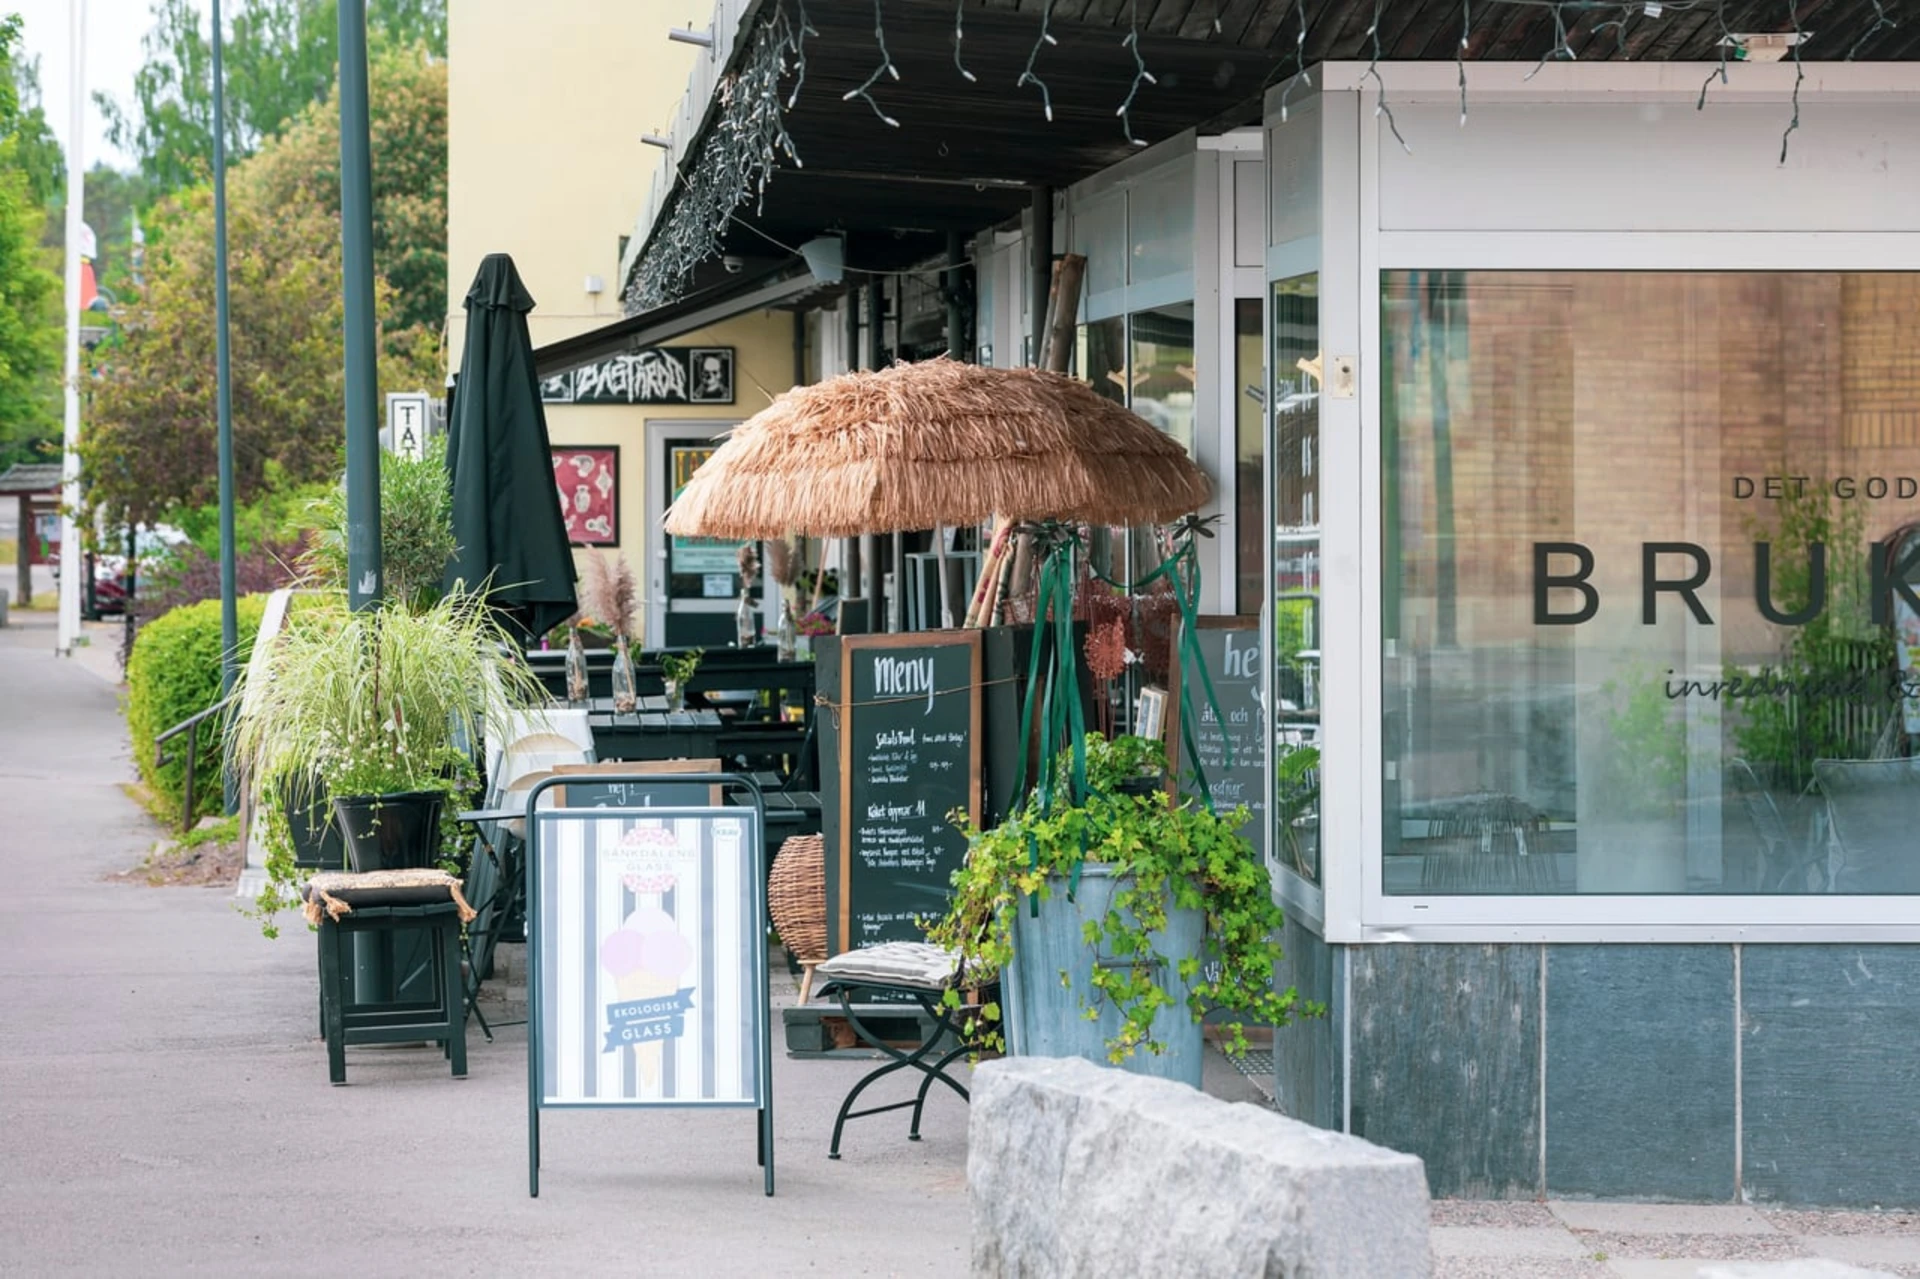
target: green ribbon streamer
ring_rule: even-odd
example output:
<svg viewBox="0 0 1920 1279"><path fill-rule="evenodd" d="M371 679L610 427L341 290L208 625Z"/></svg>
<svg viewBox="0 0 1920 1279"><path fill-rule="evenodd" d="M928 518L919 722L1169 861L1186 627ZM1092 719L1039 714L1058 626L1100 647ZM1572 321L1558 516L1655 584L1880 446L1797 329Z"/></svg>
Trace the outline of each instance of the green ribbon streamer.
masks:
<svg viewBox="0 0 1920 1279"><path fill-rule="evenodd" d="M1030 657L1015 785L1025 785L1031 743L1038 730L1040 767L1031 801L1042 815L1051 813L1056 795L1055 760L1062 747L1071 748L1067 799L1072 805L1084 804L1089 792L1086 767L1085 716L1078 685L1079 657L1073 641L1073 586L1080 539L1076 530L1049 523L1035 531L1036 550L1041 556L1033 647ZM1201 565L1191 531L1169 556L1144 577L1130 584L1107 576L1088 564L1092 576L1131 595L1164 578L1169 580L1181 619L1180 651L1173 657L1197 673L1208 704L1219 721L1224 718L1198 643L1197 602L1201 593ZM1209 813L1214 806L1199 757L1191 679L1182 679L1181 704L1183 735L1195 782ZM1082 833L1082 855L1069 876L1068 896L1076 894L1086 850ZM1030 867L1039 868L1038 835L1029 835ZM1228 766L1232 766L1232 742L1223 742ZM1030 913L1038 915L1038 896L1029 896Z"/></svg>

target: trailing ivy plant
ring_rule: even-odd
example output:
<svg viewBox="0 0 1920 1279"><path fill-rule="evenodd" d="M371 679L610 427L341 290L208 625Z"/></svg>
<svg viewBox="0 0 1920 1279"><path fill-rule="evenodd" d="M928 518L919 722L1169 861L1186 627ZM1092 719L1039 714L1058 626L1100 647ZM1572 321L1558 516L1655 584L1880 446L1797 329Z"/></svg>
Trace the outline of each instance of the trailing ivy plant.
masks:
<svg viewBox="0 0 1920 1279"><path fill-rule="evenodd" d="M1028 909L1029 898L1070 891L1076 868L1086 863L1111 867L1117 885L1106 914L1085 924L1085 942L1109 960L1092 968L1096 998L1120 1011L1123 1026L1106 1045L1110 1062L1119 1064L1140 1051L1161 1054L1167 1046L1151 1036L1154 1017L1176 1001L1155 976L1164 967L1188 983L1187 1011L1197 1020L1215 1008L1234 1015L1224 1026L1228 1052L1245 1052L1247 1022L1280 1028L1298 1015L1317 1015L1323 1009L1299 1003L1295 989L1274 990L1281 912L1272 899L1267 869L1253 846L1237 832L1249 816L1245 807L1216 814L1193 800L1174 797L1161 782L1167 765L1162 743L1137 737L1086 736L1088 793L1083 803L1056 802L1049 810L1032 801L997 826L979 829L955 813L954 821L969 837L969 853L957 873L949 913L929 930L932 941L961 953L964 972L984 977L1014 962L1014 912ZM1153 944L1173 907L1202 909L1207 920L1202 954L1162 955ZM990 1003L970 1012L968 1034L989 1049L1004 1049L999 1006ZM960 1010L960 991L947 991L947 1006ZM1085 1017L1098 1019L1098 1005L1084 1004Z"/></svg>

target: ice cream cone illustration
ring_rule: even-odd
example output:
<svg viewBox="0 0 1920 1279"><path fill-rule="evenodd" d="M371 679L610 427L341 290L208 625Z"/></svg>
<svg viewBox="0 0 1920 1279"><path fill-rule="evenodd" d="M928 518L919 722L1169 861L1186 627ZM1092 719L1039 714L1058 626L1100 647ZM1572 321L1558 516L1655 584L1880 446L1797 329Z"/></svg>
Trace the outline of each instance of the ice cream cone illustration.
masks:
<svg viewBox="0 0 1920 1279"><path fill-rule="evenodd" d="M601 964L612 976L621 1003L669 997L681 989L681 976L693 960L693 949L680 932L674 918L651 902L641 905L603 942L600 953ZM633 1044L643 1093L657 1091L665 1045L664 1038Z"/></svg>

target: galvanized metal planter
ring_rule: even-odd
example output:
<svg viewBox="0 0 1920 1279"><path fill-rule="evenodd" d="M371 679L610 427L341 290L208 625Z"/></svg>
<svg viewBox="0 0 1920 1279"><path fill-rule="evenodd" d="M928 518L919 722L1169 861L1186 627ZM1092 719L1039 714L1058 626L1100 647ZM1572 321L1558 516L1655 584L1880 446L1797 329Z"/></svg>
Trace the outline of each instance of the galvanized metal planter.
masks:
<svg viewBox="0 0 1920 1279"><path fill-rule="evenodd" d="M1131 964L1134 960L1102 955L1084 940L1083 925L1106 915L1111 899L1124 882L1110 867L1091 864L1084 866L1077 892L1069 898L1065 877L1056 877L1051 896L1039 904L1037 917L1022 905L1013 923L1013 961L1001 974L1008 1051L1014 1055L1082 1058L1109 1066L1107 1042L1121 1030L1122 1018L1092 987L1094 965ZM1165 1053L1136 1052L1117 1068L1200 1086L1203 1056L1202 1027L1187 1009L1188 985L1173 967L1178 958L1201 955L1205 931L1205 913L1198 909L1169 909L1167 929L1151 935L1154 950L1171 961L1155 977L1174 1000L1153 1021L1152 1038L1166 1045ZM1085 1017L1088 1006L1100 1010L1095 1020Z"/></svg>

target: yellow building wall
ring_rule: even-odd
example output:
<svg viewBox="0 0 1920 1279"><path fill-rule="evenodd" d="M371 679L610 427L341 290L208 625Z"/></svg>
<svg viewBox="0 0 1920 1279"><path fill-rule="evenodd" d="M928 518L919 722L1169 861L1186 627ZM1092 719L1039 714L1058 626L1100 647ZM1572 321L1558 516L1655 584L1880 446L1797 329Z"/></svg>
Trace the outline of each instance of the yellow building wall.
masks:
<svg viewBox="0 0 1920 1279"><path fill-rule="evenodd" d="M448 367L457 372L465 334L464 298L482 257L495 251L510 254L537 306L527 319L536 347L609 325L622 317L618 271L621 237L631 233L665 153L640 141L641 133L665 132L695 63L707 50L668 41L666 31L689 21L686 5L653 0L557 0L533 7L520 0L460 0L448 6L449 82ZM646 422L712 420L717 427L751 416L793 383L793 317L786 312L759 312L673 339L671 345L735 347L735 405L547 405L548 426L555 445L620 445L620 551L644 583L660 536L647 508ZM605 284L597 295L586 290L589 275Z"/></svg>

